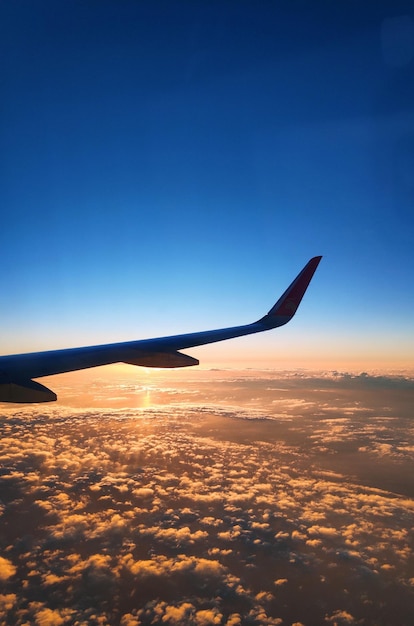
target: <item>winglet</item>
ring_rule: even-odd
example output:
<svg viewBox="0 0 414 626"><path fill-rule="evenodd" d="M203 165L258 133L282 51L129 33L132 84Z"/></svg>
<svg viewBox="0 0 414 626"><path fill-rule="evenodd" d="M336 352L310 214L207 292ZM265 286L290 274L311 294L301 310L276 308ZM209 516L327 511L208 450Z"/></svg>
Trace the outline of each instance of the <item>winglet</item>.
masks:
<svg viewBox="0 0 414 626"><path fill-rule="evenodd" d="M314 274L322 256L316 256L311 259L302 270L283 294L267 314L257 322L271 327L283 325L289 321L294 315Z"/></svg>

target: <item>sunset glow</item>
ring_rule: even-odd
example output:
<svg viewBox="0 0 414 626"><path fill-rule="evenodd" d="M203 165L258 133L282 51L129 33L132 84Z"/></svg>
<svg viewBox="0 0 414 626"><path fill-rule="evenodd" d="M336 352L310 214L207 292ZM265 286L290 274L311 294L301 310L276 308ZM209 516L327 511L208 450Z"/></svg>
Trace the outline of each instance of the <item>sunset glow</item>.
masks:
<svg viewBox="0 0 414 626"><path fill-rule="evenodd" d="M414 378L401 375L298 371L195 370L175 376L158 371L139 378L120 368L104 369L97 378L74 375L61 376L58 405L9 407L2 410L0 451L2 503L1 609L7 623L72 624L76 622L146 625L167 623L280 625L354 624L405 625L414 608L414 573L410 534L414 519L414 483L411 470L414 441L411 425Z"/></svg>
<svg viewBox="0 0 414 626"><path fill-rule="evenodd" d="M1 0L0 5L1 76L0 189L1 356L161 337L251 324L268 313L307 262L316 271L294 318L283 326L262 333L182 350L201 365L170 370L118 364L53 376L46 374L65 370L60 360L36 370L39 382L54 391L27 385L33 358L3 359L0 378L5 400L58 400L41 404L0 404L0 626L410 626L414 616L414 287L414 6L402 0L294 2L217 0ZM175 349L148 357L155 364L178 358ZM71 366L97 364L77 351ZM136 353L117 352L114 358L136 363ZM295 303L289 290L281 308Z"/></svg>

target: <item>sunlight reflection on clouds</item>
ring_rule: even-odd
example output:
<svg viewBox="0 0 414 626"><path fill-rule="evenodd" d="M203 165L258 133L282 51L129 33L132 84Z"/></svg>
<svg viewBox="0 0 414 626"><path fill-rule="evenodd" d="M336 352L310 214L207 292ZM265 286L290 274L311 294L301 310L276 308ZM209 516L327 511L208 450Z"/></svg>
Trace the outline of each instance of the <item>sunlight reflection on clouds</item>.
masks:
<svg viewBox="0 0 414 626"><path fill-rule="evenodd" d="M207 379L189 401L186 388L173 404L155 404L148 408L81 409L62 406L7 408L1 413L2 558L0 566L4 584L0 600L6 623L101 623L140 624L160 623L227 624L278 624L365 623L390 624L405 624L414 608L412 546L414 519L414 486L406 470L411 467L414 434L407 416L413 385L411 381L385 381L385 390L370 380L365 387L357 377L354 388L346 377L327 387L333 403L329 405L327 394L314 391L325 377L318 376L313 386L298 376L281 398L274 395L289 377L263 377L233 377L222 389ZM381 394L390 402L390 389L410 393L395 397L385 415L375 417ZM261 408L244 402L245 397L258 397L264 392ZM217 403L210 401L213 393L220 397ZM105 392L112 398L113 386Z"/></svg>

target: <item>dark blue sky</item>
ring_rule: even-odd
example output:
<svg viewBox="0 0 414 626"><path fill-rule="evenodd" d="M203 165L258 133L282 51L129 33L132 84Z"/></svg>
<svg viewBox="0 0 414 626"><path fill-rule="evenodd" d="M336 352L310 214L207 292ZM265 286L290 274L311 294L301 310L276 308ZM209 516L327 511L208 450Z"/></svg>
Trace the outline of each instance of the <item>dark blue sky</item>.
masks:
<svg viewBox="0 0 414 626"><path fill-rule="evenodd" d="M325 256L296 321L278 337L248 340L248 351L284 356L293 341L297 358L329 358L403 361L412 359L414 301L412 276L414 267L414 13L411 2L169 2L109 1L65 2L8 0L0 3L1 88L1 212L2 352L7 352L136 338L250 321L264 312L311 255Z"/></svg>

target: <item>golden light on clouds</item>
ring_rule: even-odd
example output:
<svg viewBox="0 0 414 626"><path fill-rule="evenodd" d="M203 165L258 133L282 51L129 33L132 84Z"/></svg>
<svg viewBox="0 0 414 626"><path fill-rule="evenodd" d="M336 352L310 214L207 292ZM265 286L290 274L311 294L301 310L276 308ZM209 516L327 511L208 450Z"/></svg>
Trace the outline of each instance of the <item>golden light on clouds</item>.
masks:
<svg viewBox="0 0 414 626"><path fill-rule="evenodd" d="M414 578L411 531L414 524L414 481L411 470L413 449L412 416L414 379L406 375L292 371L228 371L146 372L143 381L123 367L61 377L60 402L51 405L6 407L1 411L0 472L2 535L0 539L2 588L0 603L4 623L173 624L245 624L301 625L374 623L383 626L408 624L414 608Z"/></svg>

